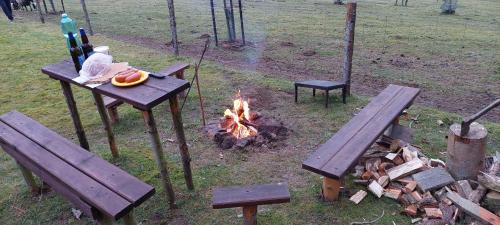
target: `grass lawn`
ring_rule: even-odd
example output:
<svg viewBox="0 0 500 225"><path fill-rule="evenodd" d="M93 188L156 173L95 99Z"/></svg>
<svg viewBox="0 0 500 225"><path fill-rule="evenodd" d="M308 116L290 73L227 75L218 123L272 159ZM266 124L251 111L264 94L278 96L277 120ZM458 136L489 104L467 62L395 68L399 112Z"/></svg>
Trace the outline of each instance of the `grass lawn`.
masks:
<svg viewBox="0 0 500 225"><path fill-rule="evenodd" d="M299 104L293 104L293 88L291 80L274 74L232 68L223 65L216 61L207 61L201 68L201 81L209 118L217 119L232 102L231 100L238 89L245 95L256 99L251 103L254 110L279 119L293 131L285 142L247 151L231 150L221 152L202 132L196 94L190 95L183 113L184 124L191 154L196 190L192 192L188 191L184 183L180 158L176 144L167 140L175 137L167 104L159 105L155 111L175 190L178 201L179 210L169 210L163 192L149 142L142 119L138 111L129 106L120 107L121 122L113 127L121 155L117 160L112 159L99 117L89 92L74 88L81 118L93 152L157 188L157 194L135 211L137 220L147 224L241 224L240 211L236 209L213 210L210 206L211 190L216 186L287 181L292 195L292 203L261 207L258 218L261 224L347 224L377 217L384 208L385 215L378 224L410 224L410 218L400 215L400 206L395 202L385 198L377 199L371 194L356 207L345 198L333 204L321 202L319 198L321 176L301 169L301 162L348 121L359 108L367 104L369 98L356 95L348 99L348 104L342 104L338 94L333 99L330 109L324 109L322 94L314 98L302 91ZM12 25L0 19L0 39L0 91L0 113L4 113L15 109L30 116L62 135L76 142L72 123L58 83L39 72L42 66L67 57L66 50L58 26L50 23L42 25L25 16ZM0 151L0 220L4 224L93 224L89 219L75 220L71 214L70 204L54 193L42 196L33 197L26 186L17 167L11 157ZM437 120L458 122L460 118L457 114L449 113L417 104L409 110L412 117L419 115L419 122L413 126L416 130L415 145L421 146L425 155L445 159L447 126L437 126ZM145 48L125 42L112 39L103 34L90 37L94 45L109 45L116 60L129 62L134 65L157 70L177 61L194 62L194 58L181 57L176 58L166 52ZM490 133L488 147L489 154L499 149L500 143L500 124L482 120ZM347 187L354 189L362 188L351 183L348 176ZM192 70L187 73L190 80ZM253 4L263 4L258 2L249 2ZM271 4L283 4L278 1ZM317 4L328 4L324 1ZM485 51L488 55L493 51Z"/></svg>
<svg viewBox="0 0 500 225"><path fill-rule="evenodd" d="M373 95L391 83L420 87L425 91L417 102L450 112L471 114L500 96L500 41L500 2L496 0L460 1L455 15L440 15L441 1L431 0L409 1L408 7L394 6L394 0L364 0L358 2L353 73L354 92L365 95ZM345 7L332 5L332 0L248 0L244 2L247 41L254 44L243 51L230 51L219 49L209 52L208 57L229 66L273 74L277 78L292 80L313 78L341 80L341 72ZM110 0L86 0L95 32L133 43L158 48L170 40L167 5L165 0L122 0L118 2ZM204 34L212 34L209 0L183 0L175 2L181 53L185 55L198 55L203 42L199 37ZM78 0L67 0L66 6L67 12L84 26L82 11ZM226 40L226 30L221 0L215 0L220 40ZM500 122L500 114L487 116L491 121ZM56 24L60 15L52 15L48 20ZM309 57L302 54L307 51L314 51L318 54ZM36 14L30 13L35 21Z"/></svg>

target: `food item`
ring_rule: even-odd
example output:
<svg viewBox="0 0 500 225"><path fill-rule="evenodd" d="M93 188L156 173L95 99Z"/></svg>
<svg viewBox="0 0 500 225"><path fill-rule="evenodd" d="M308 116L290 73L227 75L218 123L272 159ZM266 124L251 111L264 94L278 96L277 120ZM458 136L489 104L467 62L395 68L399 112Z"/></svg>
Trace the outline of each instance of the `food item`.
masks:
<svg viewBox="0 0 500 225"><path fill-rule="evenodd" d="M127 82L127 78L133 75L134 75L138 74L138 70L133 68L130 68L126 70L119 73L115 76L115 80L119 83L130 83L128 82ZM139 75L139 80L140 78L140 73Z"/></svg>
<svg viewBox="0 0 500 225"><path fill-rule="evenodd" d="M132 75L127 77L125 80L126 83L131 83L137 81L141 79L141 74L138 72Z"/></svg>

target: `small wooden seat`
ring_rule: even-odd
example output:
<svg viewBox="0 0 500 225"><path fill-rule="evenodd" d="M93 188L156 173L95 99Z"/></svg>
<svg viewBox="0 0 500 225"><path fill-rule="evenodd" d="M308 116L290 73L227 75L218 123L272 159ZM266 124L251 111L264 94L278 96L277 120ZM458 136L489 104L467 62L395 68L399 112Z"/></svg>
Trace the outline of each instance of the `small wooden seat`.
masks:
<svg viewBox="0 0 500 225"><path fill-rule="evenodd" d="M111 97L105 96L103 96L103 101L106 108L112 124L116 124L119 120L119 116L117 108L124 103L123 102L123 101L118 100ZM170 76L175 76L176 78L184 80L184 71L190 67L190 65L186 63L177 63L163 69L158 72L156 74Z"/></svg>
<svg viewBox="0 0 500 225"><path fill-rule="evenodd" d="M330 201L337 200L340 186L340 180L367 150L390 126L398 123L399 117L404 110L409 107L420 92L417 88L406 87L395 85L390 85L377 96L353 118L336 133L332 138L322 145L306 160L302 163L302 168L325 176L323 184L323 196ZM394 126L394 131L402 128Z"/></svg>
<svg viewBox="0 0 500 225"><path fill-rule="evenodd" d="M329 91L335 89L342 89L342 99L344 104L346 104L346 84L343 82L330 81L322 80L307 80L305 81L301 81L295 82L295 102L299 101L298 100L298 87L312 88L313 90L313 96L317 95L316 94L316 89L325 90L326 94L326 96L325 107L328 108L329 98Z"/></svg>
<svg viewBox="0 0 500 225"><path fill-rule="evenodd" d="M212 203L212 208L217 209L226 208L243 207L244 223L246 225L250 225L257 224L256 216L257 212L257 206L259 205L285 203L290 202L290 195L287 183L279 183L277 184L251 185L249 186L236 186L216 188L213 192Z"/></svg>
<svg viewBox="0 0 500 225"><path fill-rule="evenodd" d="M111 224L113 220L123 218L126 225L136 224L133 217L133 209L154 195L155 189L151 186L130 175L126 172L66 139L30 118L18 112L14 111L0 116L0 146L15 159L19 166L27 184L34 190L39 189L31 173L38 176L55 191L60 194L86 215L98 221L102 224Z"/></svg>

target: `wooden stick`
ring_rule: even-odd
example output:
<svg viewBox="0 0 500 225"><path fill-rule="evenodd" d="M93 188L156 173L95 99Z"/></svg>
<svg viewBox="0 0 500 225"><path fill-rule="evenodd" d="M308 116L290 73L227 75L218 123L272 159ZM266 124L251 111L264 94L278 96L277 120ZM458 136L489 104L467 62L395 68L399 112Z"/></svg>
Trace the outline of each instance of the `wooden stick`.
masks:
<svg viewBox="0 0 500 225"><path fill-rule="evenodd" d="M45 11L45 14L48 14L48 9L47 8L46 1L44 0L42 0Z"/></svg>
<svg viewBox="0 0 500 225"><path fill-rule="evenodd" d="M215 40L216 46L218 46L218 37L216 21L215 15L214 4L213 0L210 0L211 10L212 20L214 36Z"/></svg>
<svg viewBox="0 0 500 225"><path fill-rule="evenodd" d="M162 181L163 186L167 195L168 201L171 208L175 208L175 194L171 183L168 169L166 160L165 160L160 139L153 114L151 110L146 111L142 111L143 117L150 136L152 146L154 155L159 169Z"/></svg>
<svg viewBox="0 0 500 225"><path fill-rule="evenodd" d="M351 95L350 88L351 84L352 62L353 54L354 40L355 28L356 16L356 12L357 2L349 2L346 7L347 9L346 21L346 25L344 37L344 57L343 74L343 78L346 85L346 89L347 95Z"/></svg>
<svg viewBox="0 0 500 225"><path fill-rule="evenodd" d="M90 20L87 10L85 0L80 0L80 1L82 8L82 9L84 13L86 22L88 27L88 30L91 36L92 35L94 34L93 31Z"/></svg>
<svg viewBox="0 0 500 225"><path fill-rule="evenodd" d="M45 23L45 22L42 12L40 5L40 0L36 0L37 9L38 11L41 23Z"/></svg>
<svg viewBox="0 0 500 225"><path fill-rule="evenodd" d="M64 0L61 0L61 4L63 12L65 12Z"/></svg>
<svg viewBox="0 0 500 225"><path fill-rule="evenodd" d="M169 100L170 104L170 109L172 116L173 121L176 132L177 139L179 144L179 148L182 159L184 172L184 176L186 181L186 184L189 190L194 190L194 186L192 178L192 174L190 164L191 160L188 149L184 132L181 113L179 106L177 95L173 95Z"/></svg>
<svg viewBox="0 0 500 225"><path fill-rule="evenodd" d="M244 225L257 225L257 206L244 206L243 209Z"/></svg>
<svg viewBox="0 0 500 225"><path fill-rule="evenodd" d="M89 145L86 137L85 132L80 119L77 107L75 102L70 84L66 82L61 80L60 83L63 93L65 97L68 108L78 137L79 141L81 147L87 150L89 150Z"/></svg>
<svg viewBox="0 0 500 225"><path fill-rule="evenodd" d="M97 109L99 113L104 127L108 137L108 140L110 147L112 155L115 158L119 157L119 155L114 136L112 129L112 127L107 114L106 109L104 105L103 100L101 95L93 91L92 92Z"/></svg>
<svg viewBox="0 0 500 225"><path fill-rule="evenodd" d="M338 200L340 191L341 181L339 180L326 177L324 177L323 180L323 184L322 188L323 196L324 200L329 201L334 201Z"/></svg>
<svg viewBox="0 0 500 225"><path fill-rule="evenodd" d="M179 49L177 36L176 23L175 11L174 4L173 0L167 0L168 7L169 9L169 13L170 25L172 36L172 44L174 48L174 52L177 57L179 54Z"/></svg>
<svg viewBox="0 0 500 225"><path fill-rule="evenodd" d="M20 169L26 183L31 190L32 193L38 193L40 189L36 183L35 179L31 171L30 171L25 167L18 162L16 161L18 166Z"/></svg>
<svg viewBox="0 0 500 225"><path fill-rule="evenodd" d="M55 8L54 1L53 0L49 0L49 2L51 5L52 10L55 15L56 13L56 9Z"/></svg>

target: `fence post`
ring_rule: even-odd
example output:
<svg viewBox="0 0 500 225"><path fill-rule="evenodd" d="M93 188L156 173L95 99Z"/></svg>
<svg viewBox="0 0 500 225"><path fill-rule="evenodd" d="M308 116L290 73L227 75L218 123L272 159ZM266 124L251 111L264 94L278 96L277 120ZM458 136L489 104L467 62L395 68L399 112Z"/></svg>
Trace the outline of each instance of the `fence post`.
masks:
<svg viewBox="0 0 500 225"><path fill-rule="evenodd" d="M355 24L356 16L356 10L357 2L348 2L347 7L346 24L344 38L344 56L343 75L343 79L346 84L346 91L347 95L350 95L351 78L352 68L353 49L354 45Z"/></svg>

